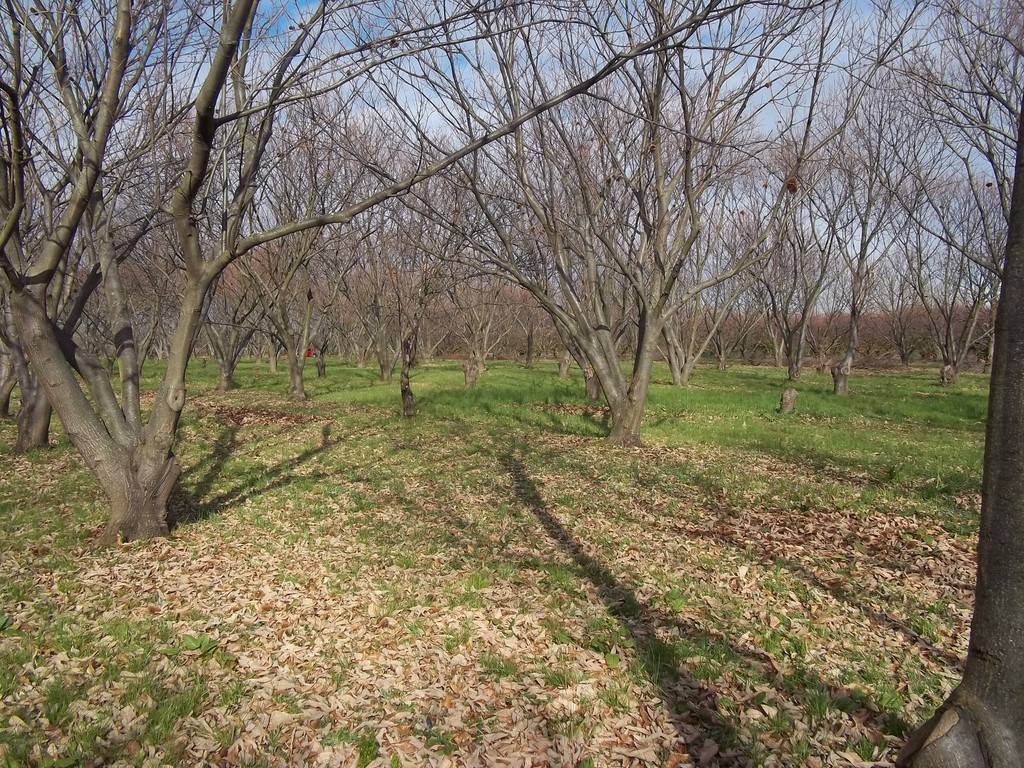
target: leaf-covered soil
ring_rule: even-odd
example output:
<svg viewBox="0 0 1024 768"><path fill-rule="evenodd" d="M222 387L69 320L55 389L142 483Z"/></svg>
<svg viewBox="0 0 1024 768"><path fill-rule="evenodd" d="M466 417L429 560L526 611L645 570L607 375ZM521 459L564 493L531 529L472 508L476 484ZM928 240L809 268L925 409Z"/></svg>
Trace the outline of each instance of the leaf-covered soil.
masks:
<svg viewBox="0 0 1024 768"><path fill-rule="evenodd" d="M298 405L266 393L241 392L194 397L181 436L182 488L173 505L179 523L170 539L95 550L104 519L103 498L67 443L27 457L0 456L0 765L365 766L820 766L889 764L908 729L940 701L959 678L970 616L976 500L972 493L932 496L894 491L868 469L799 463L765 452L654 437L641 449L612 448L593 437L447 411L404 423L382 405L338 398ZM2 444L13 443L13 425L0 425Z"/></svg>

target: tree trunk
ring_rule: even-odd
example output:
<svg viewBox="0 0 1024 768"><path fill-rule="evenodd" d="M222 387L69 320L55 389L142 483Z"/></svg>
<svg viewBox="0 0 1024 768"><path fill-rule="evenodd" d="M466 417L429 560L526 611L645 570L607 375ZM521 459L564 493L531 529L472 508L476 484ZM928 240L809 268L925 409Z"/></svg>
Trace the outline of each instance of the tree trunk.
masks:
<svg viewBox="0 0 1024 768"><path fill-rule="evenodd" d="M235 366L232 362L224 360L219 360L219 378L217 390L222 392L234 389L236 386L233 375Z"/></svg>
<svg viewBox="0 0 1024 768"><path fill-rule="evenodd" d="M697 357L696 356L686 359L679 373L679 378L677 385L681 387L688 387L690 379L697 363Z"/></svg>
<svg viewBox="0 0 1024 768"><path fill-rule="evenodd" d="M848 386L850 370L850 366L846 364L848 360L844 359L836 363L831 369L834 384L833 393L839 396L847 396L849 392Z"/></svg>
<svg viewBox="0 0 1024 768"><path fill-rule="evenodd" d="M171 493L180 474L180 466L173 454L166 457L140 449L123 461L106 461L98 476L100 483L110 502L111 516L99 542L102 546L169 535L168 504Z"/></svg>
<svg viewBox="0 0 1024 768"><path fill-rule="evenodd" d="M304 378L303 374L304 364L304 360L300 357L289 355L289 377L290 381L289 394L290 397L297 400L307 400L307 395L304 388Z"/></svg>
<svg viewBox="0 0 1024 768"><path fill-rule="evenodd" d="M715 342L717 369L719 371L725 371L727 368L727 358L729 351L728 347L724 341L720 340Z"/></svg>
<svg viewBox="0 0 1024 768"><path fill-rule="evenodd" d="M10 409L10 402L13 391L17 383L17 378L14 374L12 367L8 363L3 370L3 375L0 379L0 418L9 418L11 414Z"/></svg>
<svg viewBox="0 0 1024 768"><path fill-rule="evenodd" d="M798 332L794 333L790 341L790 346L788 360L788 380L793 381L799 381L802 373L804 346L804 336L802 327Z"/></svg>
<svg viewBox="0 0 1024 768"><path fill-rule="evenodd" d="M599 380L593 368L587 366L584 370L586 389L586 400L593 402L598 402L602 400L602 388Z"/></svg>
<svg viewBox="0 0 1024 768"><path fill-rule="evenodd" d="M685 386L687 382L684 370L686 366L686 355L673 332L672 333L666 325L666 329L663 335L666 345L666 361L670 370L671 378L674 386Z"/></svg>
<svg viewBox="0 0 1024 768"><path fill-rule="evenodd" d="M317 378L326 378L326 361L324 351L319 351L315 357L315 362L317 374Z"/></svg>
<svg viewBox="0 0 1024 768"><path fill-rule="evenodd" d="M983 474L976 591L970 641L963 680L932 719L913 734L898 760L898 765L916 768L1019 768L1024 750L1024 539L1024 431L1024 107L1018 128L1015 172L1001 297L997 308L996 341L991 380Z"/></svg>
<svg viewBox="0 0 1024 768"><path fill-rule="evenodd" d="M480 371L477 365L471 360L466 359L463 363L464 381L466 390L475 388L478 376Z"/></svg>
<svg viewBox="0 0 1024 768"><path fill-rule="evenodd" d="M639 446L641 442L641 426L654 362L658 349L657 339L661 336L661 330L657 328L648 320L641 318L640 331L629 385L623 395L605 388L612 419L612 426L606 441L614 444L626 446Z"/></svg>
<svg viewBox="0 0 1024 768"><path fill-rule="evenodd" d="M18 433L15 448L15 453L24 453L31 450L49 447L49 434L52 417L52 408L41 386L34 383L28 388L22 388L22 403L16 418Z"/></svg>
<svg viewBox="0 0 1024 768"><path fill-rule="evenodd" d="M775 366L779 368L783 367L785 355L785 340L777 335L774 331L771 335L772 348L775 361Z"/></svg>
<svg viewBox="0 0 1024 768"><path fill-rule="evenodd" d="M849 393L849 378L855 357L859 336L859 319L860 313L858 300L855 296L852 304L850 316L850 325L848 333L847 346L844 356L831 370L834 382L833 394L846 397Z"/></svg>
<svg viewBox="0 0 1024 768"><path fill-rule="evenodd" d="M391 354L387 340L383 329L378 329L375 338L374 346L379 368L381 381L389 382L393 379L393 374L397 361L395 356Z"/></svg>
<svg viewBox="0 0 1024 768"><path fill-rule="evenodd" d="M616 445L629 446L641 446L641 427L645 404L644 400L638 400L631 396L626 396L612 408L612 426L607 438L607 441Z"/></svg>
<svg viewBox="0 0 1024 768"><path fill-rule="evenodd" d="M278 361L280 352L275 343L268 351L268 372L275 375L278 371Z"/></svg>
<svg viewBox="0 0 1024 768"><path fill-rule="evenodd" d="M402 363L400 375L400 388L402 400L402 411L405 418L413 418L416 414L416 408L415 399L411 387L410 375L412 366L416 358L416 335L414 331L402 339Z"/></svg>
<svg viewBox="0 0 1024 768"><path fill-rule="evenodd" d="M526 342L526 347L525 368L530 369L534 368L535 358L535 331L531 324L527 331Z"/></svg>
<svg viewBox="0 0 1024 768"><path fill-rule="evenodd" d="M558 376L560 379L564 379L568 377L570 368L572 367L573 358L570 352L565 351L559 361Z"/></svg>
<svg viewBox="0 0 1024 768"><path fill-rule="evenodd" d="M955 385L958 379L959 372L957 366L951 363L946 363L942 368L940 372L940 386L951 386Z"/></svg>

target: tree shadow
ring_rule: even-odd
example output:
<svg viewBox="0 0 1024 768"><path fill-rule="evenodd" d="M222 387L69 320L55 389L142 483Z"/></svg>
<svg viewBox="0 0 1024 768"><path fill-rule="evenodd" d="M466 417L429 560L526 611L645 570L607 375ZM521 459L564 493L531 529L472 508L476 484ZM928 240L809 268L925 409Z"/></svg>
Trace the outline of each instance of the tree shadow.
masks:
<svg viewBox="0 0 1024 768"><path fill-rule="evenodd" d="M254 467L246 471L229 487L209 498L205 498L212 489L214 481L219 477L227 460L236 451L238 426L229 425L215 443L214 449L207 458L183 474L171 503L169 522L171 528L208 519L233 506L243 504L258 495L287 486L296 479L295 470L340 442L340 438L331 438L331 424L325 424L322 429L320 442L308 448L299 454L270 467ZM184 488L189 475L198 471L204 472L190 491ZM304 479L327 480L326 472L312 475L303 475Z"/></svg>
<svg viewBox="0 0 1024 768"><path fill-rule="evenodd" d="M689 626L640 601L634 592L621 582L572 535L549 509L522 462L514 456L506 454L500 458L500 464L512 479L515 495L537 520L549 537L573 562L577 570L596 590L607 611L634 644L636 658L644 675L656 688L665 706L665 711L679 738L694 753L710 742L730 741L727 735L733 726L717 711L716 694L687 671L686 662L675 645L659 638L659 630L670 626L693 639L711 640L695 626ZM718 765L746 765L751 757L734 747L718 755Z"/></svg>
<svg viewBox="0 0 1024 768"><path fill-rule="evenodd" d="M706 629L692 619L685 619L644 602L586 549L547 507L535 482L530 478L523 462L507 453L498 460L513 481L516 497L541 525L549 537L572 560L578 573L593 585L609 613L635 645L636 658L645 677L657 688L675 731L695 758L706 742L733 743L737 721L716 707L716 692L691 674L693 650L686 651L658 635L671 637L700 653L736 660L782 694L808 711L823 704L851 713L881 732L899 735L909 727L900 716L869 706L863 692L828 682L796 656L781 661L742 638L738 640L718 631ZM737 749L723 749L711 762L724 768L751 764L752 756ZM864 614L913 633L911 639L928 653L927 641L899 622L881 614L875 617L868 608ZM937 658L948 662L949 654L931 647ZM684 535L693 535L694 531L675 529Z"/></svg>
<svg viewBox="0 0 1024 768"><path fill-rule="evenodd" d="M916 630L906 621L868 604L853 591L842 584L840 577L826 579L813 572L807 565L791 558L780 557L766 541L742 535L742 531L737 529L733 522L742 513L732 507L720 511L711 525L701 526L691 523L666 523L669 529L682 535L703 539L734 550L753 554L762 564L779 566L811 586L829 595L838 602L855 609L877 625L886 627L902 636L933 661L957 669L962 669L964 659L946 649L940 647ZM900 562L886 559L865 557L865 564L897 570L903 566Z"/></svg>
<svg viewBox="0 0 1024 768"><path fill-rule="evenodd" d="M192 475L201 471L203 475L197 479L189 495L194 498L201 498L207 495L212 488L215 481L222 472L226 462L234 452L237 446L238 433L241 426L234 424L229 424L223 429L218 437L214 439L211 452L201 461L182 473L181 481L187 481ZM177 493L181 493L181 483L179 482Z"/></svg>

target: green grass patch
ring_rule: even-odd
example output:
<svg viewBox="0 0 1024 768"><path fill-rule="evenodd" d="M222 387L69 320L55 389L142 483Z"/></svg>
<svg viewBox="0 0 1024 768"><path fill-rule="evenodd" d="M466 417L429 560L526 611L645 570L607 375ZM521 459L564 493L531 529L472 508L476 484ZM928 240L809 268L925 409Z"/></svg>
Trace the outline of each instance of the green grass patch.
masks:
<svg viewBox="0 0 1024 768"><path fill-rule="evenodd" d="M594 765L614 759L609 735L627 718L638 749L663 744L664 733L683 721L751 765L774 755L795 766L847 751L866 761L892 761L896 744L955 685L970 611L987 380L967 374L955 388L939 388L934 369L854 374L850 398L833 398L827 376L807 372L795 414L776 414L785 373L768 367L698 368L688 388L671 387L665 369L656 369L641 449L618 449L602 442L608 419L585 401L579 372L559 380L550 361L532 370L493 362L474 390L464 390L458 363L433 361L414 370L418 418L402 419L396 384L379 382L374 371L329 361L327 378L308 380L309 403L287 400L287 376L247 360L238 370L239 391L216 394L216 366L193 365L177 451L184 471L172 507L181 522L171 539L96 552L91 544L105 520L105 502L90 474L55 423L53 448L23 457L0 455L0 765L142 763L152 753L160 763L267 764L314 759L314 748L344 750L356 764L401 763L392 745L422 761L488 749L489 735L510 731L509 710L535 743L582 739ZM14 423L0 421L0 443L14 443ZM160 367L147 363L144 387L153 390Z"/></svg>

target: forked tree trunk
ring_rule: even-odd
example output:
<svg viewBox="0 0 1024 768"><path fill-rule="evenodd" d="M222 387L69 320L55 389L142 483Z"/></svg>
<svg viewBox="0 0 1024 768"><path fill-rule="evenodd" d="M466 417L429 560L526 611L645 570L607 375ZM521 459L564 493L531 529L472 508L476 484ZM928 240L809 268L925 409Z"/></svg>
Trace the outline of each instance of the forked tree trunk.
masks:
<svg viewBox="0 0 1024 768"><path fill-rule="evenodd" d="M1001 297L997 308L996 337L987 422L974 613L964 678L933 718L912 735L897 764L914 768L1019 768L1024 752L1024 452L1019 448L1024 442L1024 107L1018 128L1016 164Z"/></svg>
<svg viewBox="0 0 1024 768"><path fill-rule="evenodd" d="M667 329L664 335L666 346L666 362L669 368L672 381L674 386L685 386L686 382L684 370L686 366L686 355L674 334Z"/></svg>
<svg viewBox="0 0 1024 768"><path fill-rule="evenodd" d="M680 387L687 387L697 362L710 338L705 343L699 350L694 350L693 344L685 345L679 338L678 334L667 325L663 334L666 345L666 361L669 367L673 385Z"/></svg>
<svg viewBox="0 0 1024 768"><path fill-rule="evenodd" d="M324 350L320 350L315 357L315 362L317 374L317 378L326 378L326 362Z"/></svg>
<svg viewBox="0 0 1024 768"><path fill-rule="evenodd" d="M235 366L231 361L219 360L219 377L217 390L222 392L231 390L236 388L236 384L234 380L234 372Z"/></svg>
<svg viewBox="0 0 1024 768"><path fill-rule="evenodd" d="M607 397L611 415L612 425L607 438L608 443L625 446L639 446L641 442L641 426L655 357L657 353L657 340L662 332L646 323L642 323L646 328L646 333L642 333L639 339L629 384L624 393Z"/></svg>
<svg viewBox="0 0 1024 768"><path fill-rule="evenodd" d="M945 363L940 371L940 385L945 387L955 385L958 379L959 373L957 365L952 363Z"/></svg>
<svg viewBox="0 0 1024 768"><path fill-rule="evenodd" d="M629 446L639 446L641 442L641 427L645 404L643 400L637 400L628 395L612 407L612 425L606 440L616 445Z"/></svg>
<svg viewBox="0 0 1024 768"><path fill-rule="evenodd" d="M99 541L100 545L112 545L127 541L133 541L169 535L168 513L170 496L180 474L180 466L173 454L168 457L140 449L133 453L107 463L97 473L100 484L107 496L110 504L110 519Z"/></svg>
<svg viewBox="0 0 1024 768"><path fill-rule="evenodd" d="M690 379L695 368L697 361L697 357L691 357L686 360L679 373L679 378L677 385L681 387L688 387Z"/></svg>

